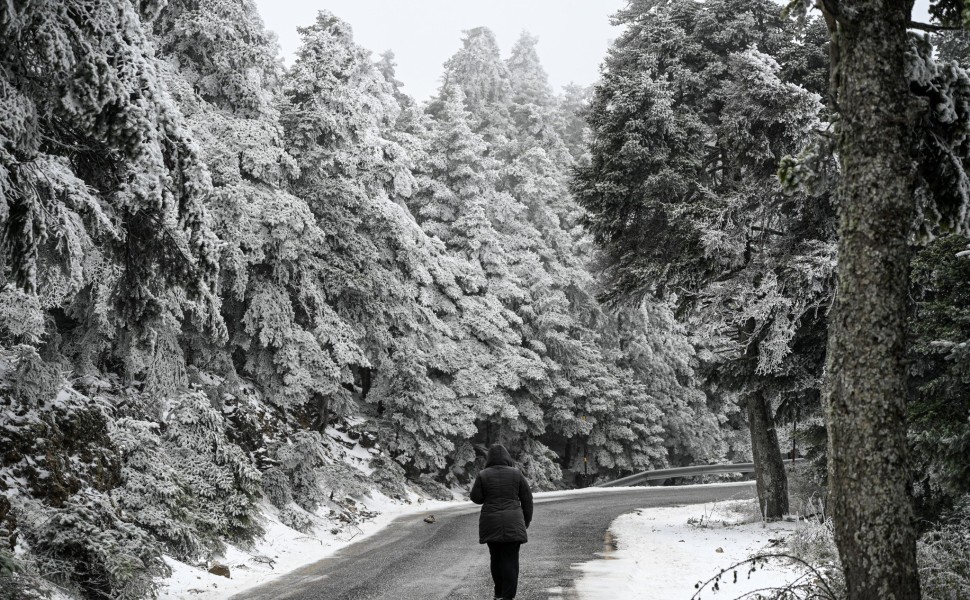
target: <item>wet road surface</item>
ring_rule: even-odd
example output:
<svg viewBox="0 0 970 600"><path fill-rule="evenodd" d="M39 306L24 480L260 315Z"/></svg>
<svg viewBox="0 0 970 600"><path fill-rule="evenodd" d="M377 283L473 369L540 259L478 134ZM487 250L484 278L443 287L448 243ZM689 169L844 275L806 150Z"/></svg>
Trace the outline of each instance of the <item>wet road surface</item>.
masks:
<svg viewBox="0 0 970 600"><path fill-rule="evenodd" d="M489 575L487 546L477 544L478 507L470 503L445 510L434 511L435 524L424 523L426 512L400 517L383 530L324 559L296 570L274 581L234 596L236 600L492 600L492 583ZM572 583L578 574L571 565L593 560L604 548L606 530L616 517L639 508L705 503L735 498L751 498L755 493L753 481L738 484L682 487L649 487L598 491L593 493L565 494L536 498L535 515L529 531L530 542L522 547L518 600L576 600Z"/></svg>

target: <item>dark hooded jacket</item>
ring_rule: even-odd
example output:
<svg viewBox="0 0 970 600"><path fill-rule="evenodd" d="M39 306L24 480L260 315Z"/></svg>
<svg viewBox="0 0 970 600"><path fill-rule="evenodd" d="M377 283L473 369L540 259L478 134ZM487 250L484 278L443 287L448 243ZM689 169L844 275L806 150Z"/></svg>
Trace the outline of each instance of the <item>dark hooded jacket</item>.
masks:
<svg viewBox="0 0 970 600"><path fill-rule="evenodd" d="M470 498L474 503L483 505L480 516L479 529L480 543L495 542L517 542L524 543L528 541L527 531L533 515L533 503L532 494L527 481L518 469L514 467L510 454L504 446L496 444L489 449L485 468L478 474L471 491Z"/></svg>

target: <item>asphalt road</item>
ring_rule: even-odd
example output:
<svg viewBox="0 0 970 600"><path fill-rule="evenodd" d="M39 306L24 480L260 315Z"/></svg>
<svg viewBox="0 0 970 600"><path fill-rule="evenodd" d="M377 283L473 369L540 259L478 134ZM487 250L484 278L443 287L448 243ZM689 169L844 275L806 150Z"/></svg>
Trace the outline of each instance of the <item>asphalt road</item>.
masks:
<svg viewBox="0 0 970 600"><path fill-rule="evenodd" d="M400 517L382 531L342 550L330 557L297 570L277 580L233 597L240 600L492 600L492 586L488 568L488 550L477 542L478 506L469 504L434 513L437 522L430 524L423 522L427 512ZM577 573L570 566L591 560L604 551L606 530L616 517L639 508L705 503L725 499L754 497L753 482L732 485L623 489L537 499L534 519L529 531L530 542L521 549L518 600L567 600L576 598L572 583Z"/></svg>

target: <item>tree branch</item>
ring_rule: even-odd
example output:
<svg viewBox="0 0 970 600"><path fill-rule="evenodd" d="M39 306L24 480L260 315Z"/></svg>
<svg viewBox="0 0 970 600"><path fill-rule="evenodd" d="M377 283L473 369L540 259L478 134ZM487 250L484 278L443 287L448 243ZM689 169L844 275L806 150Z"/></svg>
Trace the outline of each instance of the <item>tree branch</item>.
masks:
<svg viewBox="0 0 970 600"><path fill-rule="evenodd" d="M958 31L963 30L963 26L951 26L930 24L922 23L914 21L910 21L908 25L908 29L914 29L927 32L936 33L946 31Z"/></svg>
<svg viewBox="0 0 970 600"><path fill-rule="evenodd" d="M786 234L781 231L767 227L757 226L753 226L750 228L754 231L758 231L779 236L785 236Z"/></svg>

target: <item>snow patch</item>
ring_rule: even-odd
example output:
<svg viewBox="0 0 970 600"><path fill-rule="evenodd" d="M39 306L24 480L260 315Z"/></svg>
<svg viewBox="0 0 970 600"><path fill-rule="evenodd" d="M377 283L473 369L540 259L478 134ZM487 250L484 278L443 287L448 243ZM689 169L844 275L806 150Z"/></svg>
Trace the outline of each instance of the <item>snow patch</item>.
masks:
<svg viewBox="0 0 970 600"><path fill-rule="evenodd" d="M748 564L737 568L736 584L731 567L755 555L775 553L774 545L796 530L792 522L746 523L746 516L756 514L757 509L754 499L722 503L641 509L621 516L611 524L600 559L573 566L582 573L575 583L580 600L689 600L697 591L695 584L703 583L723 570L728 570L720 584L720 594L727 598L736 598L758 589L782 587L803 574L796 566L774 561L750 574ZM700 594L700 598L710 598L716 594L709 586Z"/></svg>
<svg viewBox="0 0 970 600"><path fill-rule="evenodd" d="M172 575L161 582L158 600L182 600L188 598L211 600L223 598L274 580L296 569L328 557L345 547L378 532L399 516L432 511L461 504L463 502L427 500L412 493L410 505L376 492L361 500L362 509L380 514L359 524L339 526L324 517L312 532L304 534L283 525L276 516L277 511L268 504L263 507L265 536L248 550L228 544L224 554L217 562L229 568L231 578L214 575L201 566L189 565L167 556L166 561L172 569Z"/></svg>

